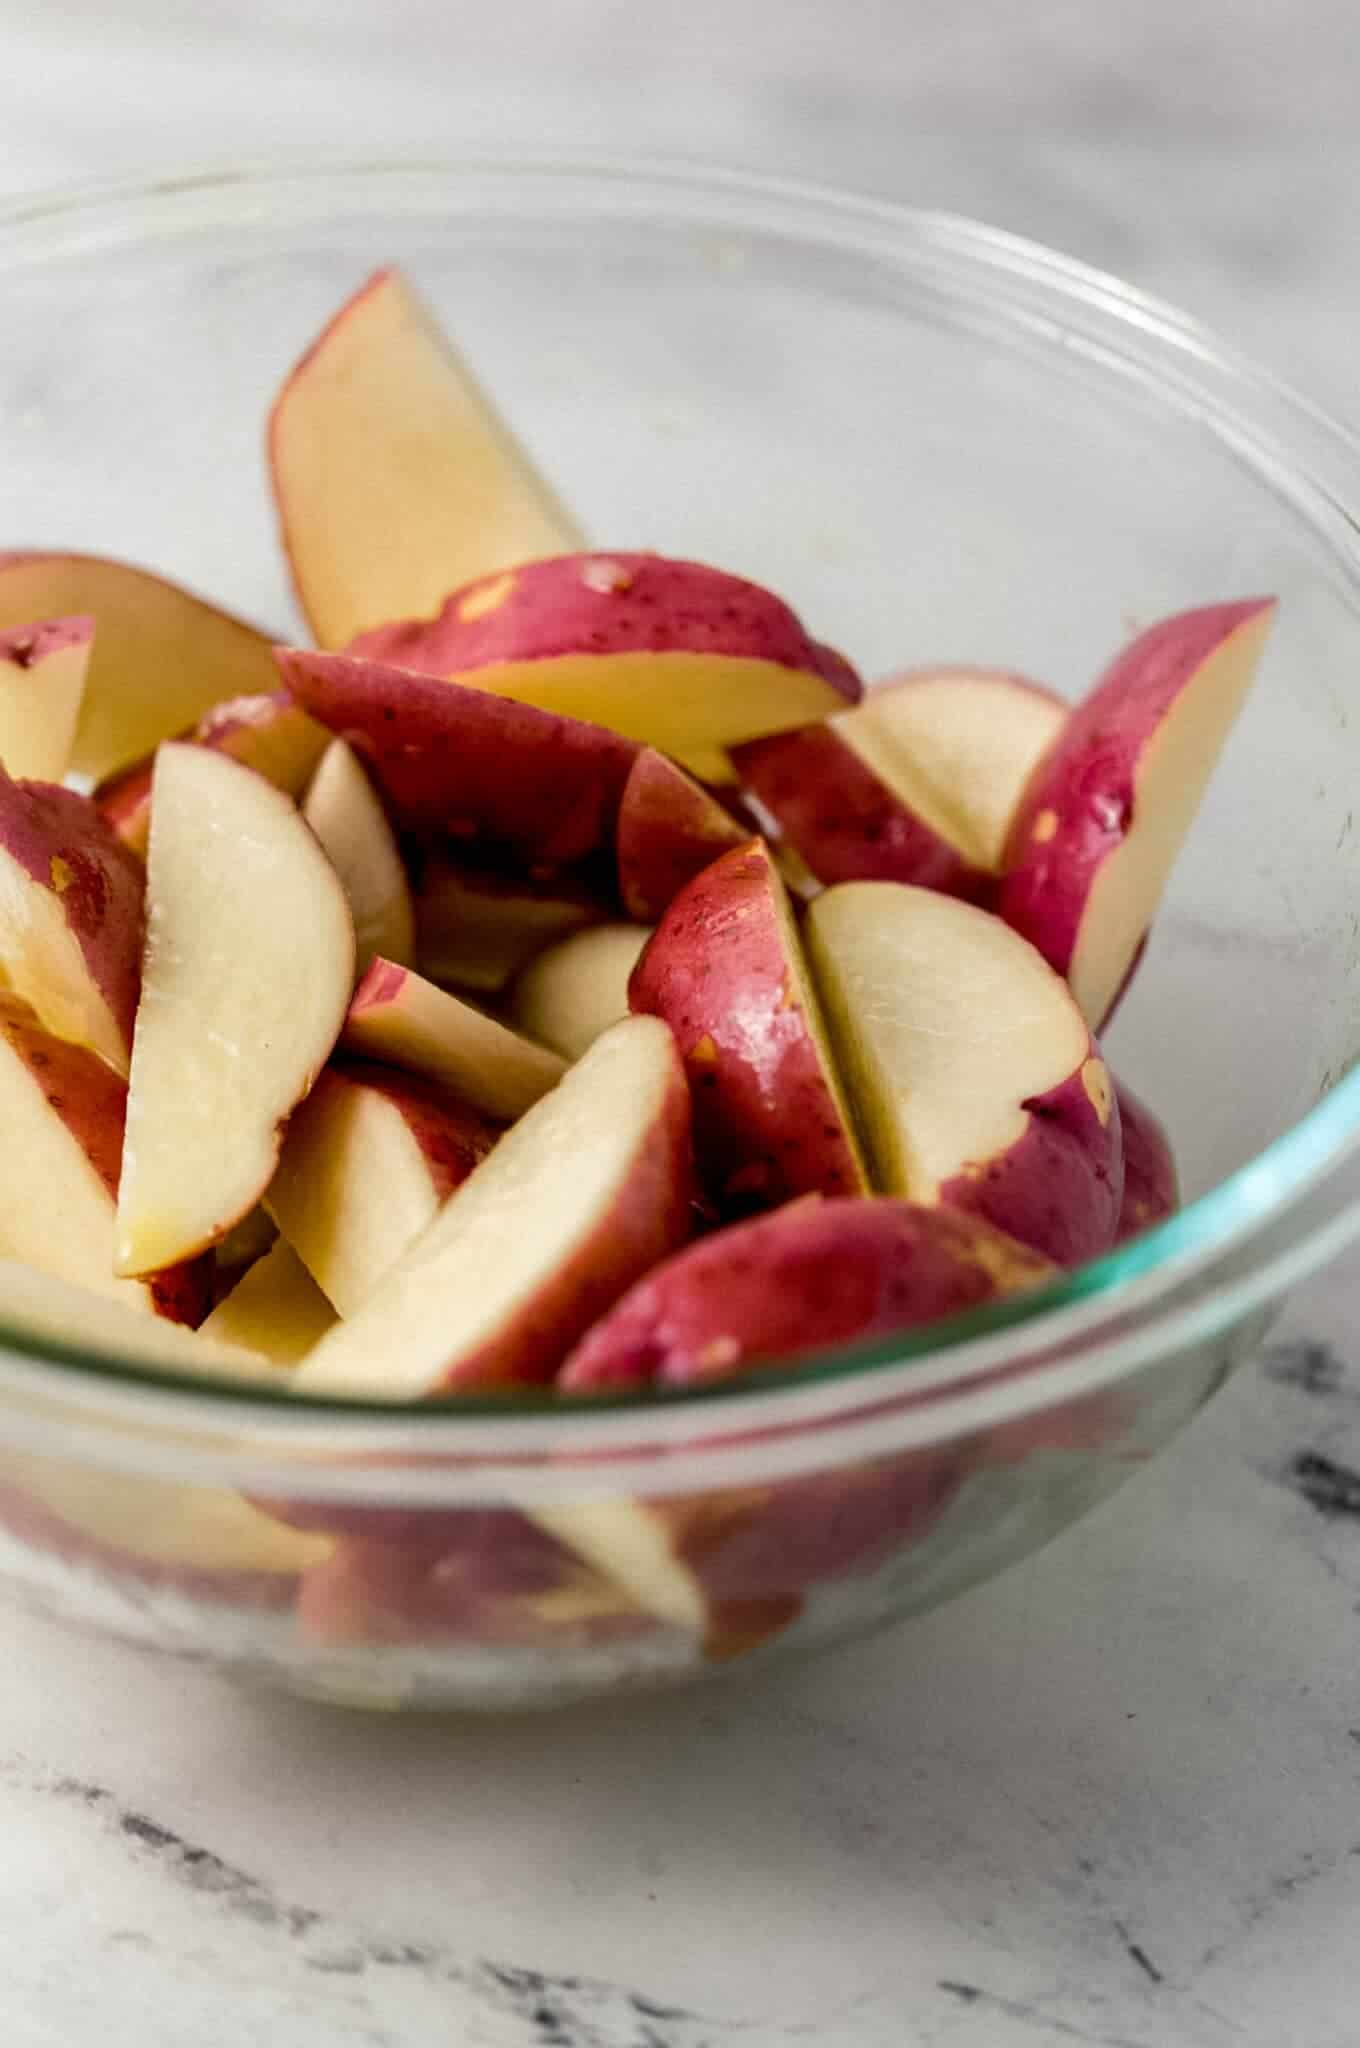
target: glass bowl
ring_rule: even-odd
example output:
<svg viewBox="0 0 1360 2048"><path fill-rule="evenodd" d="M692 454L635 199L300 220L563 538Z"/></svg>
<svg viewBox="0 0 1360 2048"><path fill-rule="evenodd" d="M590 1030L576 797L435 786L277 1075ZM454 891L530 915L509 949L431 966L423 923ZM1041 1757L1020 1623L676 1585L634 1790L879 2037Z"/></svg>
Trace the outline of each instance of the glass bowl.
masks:
<svg viewBox="0 0 1360 2048"><path fill-rule="evenodd" d="M333 1699L390 1706L543 1704L737 1667L856 1634L932 1605L1018 1559L1095 1504L1172 1435L1258 1340L1281 1290L1353 1234L1358 1213L1344 1168L1360 1131L1360 838L1352 822L1359 788L1360 445L1199 328L1120 283L999 233L953 219L721 173L573 160L481 161L220 176L16 204L0 217L6 460L0 479L0 542L112 552L171 573L287 634L297 634L263 481L261 423L280 374L368 269L395 260L415 275L597 541L711 559L787 592L813 627L871 672L938 659L1013 666L1077 694L1134 624L1191 604L1273 590L1282 610L1257 690L1223 761L1108 1052L1174 1132L1189 1200L1179 1217L1051 1290L924 1334L705 1392L555 1410L538 1397L402 1410L314 1405L160 1378L29 1329L0 1329L0 1578L21 1596L74 1621Z"/></svg>

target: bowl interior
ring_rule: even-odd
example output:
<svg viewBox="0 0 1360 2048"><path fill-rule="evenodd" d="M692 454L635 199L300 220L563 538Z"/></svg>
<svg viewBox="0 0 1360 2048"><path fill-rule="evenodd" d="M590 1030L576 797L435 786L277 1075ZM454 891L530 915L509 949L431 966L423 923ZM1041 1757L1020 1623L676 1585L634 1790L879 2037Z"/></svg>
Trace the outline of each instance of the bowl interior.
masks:
<svg viewBox="0 0 1360 2048"><path fill-rule="evenodd" d="M0 472L0 546L75 546L125 556L175 575L287 636L300 633L275 538L262 458L263 418L281 376L336 304L372 266L395 260L412 274L597 542L705 557L771 584L871 675L932 660L975 661L1024 670L1074 696L1138 624L1180 607L1270 590L1282 606L1261 679L1175 875L1153 946L1108 1043L1115 1066L1169 1122L1190 1196L1200 1196L1287 1130L1349 1066L1356 1048L1360 965L1360 738L1351 703L1360 657L1360 575L1334 511L1281 450L1155 372L1110 320L1093 336L1078 289L1022 272L1012 249L907 216L858 231L853 212L711 181L563 173L308 177L159 195L13 223L0 237L6 309L0 342L8 456Z"/></svg>

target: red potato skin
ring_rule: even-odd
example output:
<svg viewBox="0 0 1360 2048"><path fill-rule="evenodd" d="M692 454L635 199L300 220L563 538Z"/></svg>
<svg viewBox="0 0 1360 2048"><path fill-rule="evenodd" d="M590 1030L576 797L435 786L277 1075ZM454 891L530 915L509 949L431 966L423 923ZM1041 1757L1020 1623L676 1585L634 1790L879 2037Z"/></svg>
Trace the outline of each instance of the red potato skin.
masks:
<svg viewBox="0 0 1360 2048"><path fill-rule="evenodd" d="M726 1379L770 1363L786 1363L826 1348L904 1332L1057 1277L1051 1262L977 1218L896 1198L801 1201L702 1238L641 1280L585 1338L565 1363L557 1381L562 1393L618 1392L643 1386L686 1387Z"/></svg>
<svg viewBox="0 0 1360 2048"><path fill-rule="evenodd" d="M329 1106L348 1089L366 1086L384 1097L398 1109L429 1167L431 1180L439 1200L444 1202L494 1146L501 1127L447 1090L379 1063L345 1056L332 1058L293 1119L325 1114Z"/></svg>
<svg viewBox="0 0 1360 2048"><path fill-rule="evenodd" d="M249 766L257 766L256 754L270 727L286 721L304 722L305 715L287 693L280 691L232 699L212 708L196 725L174 736L178 739L225 753ZM152 752L101 782L93 793L93 800L114 833L139 852L146 846L155 756ZM326 737L318 730L316 752L319 759Z"/></svg>
<svg viewBox="0 0 1360 2048"><path fill-rule="evenodd" d="M1025 1104L1030 1120L1024 1135L1000 1157L958 1174L939 1185L938 1200L951 1208L980 1217L1063 1267L1075 1266L1109 1249L1115 1240L1124 1186L1124 1164L1118 1100L1113 1100L1103 1123L1078 1071L1050 1092Z"/></svg>
<svg viewBox="0 0 1360 2048"><path fill-rule="evenodd" d="M694 1215L690 1096L678 1057L671 1072L661 1109L627 1177L625 1189L589 1239L481 1349L466 1357L454 1372L429 1389L430 1394L495 1390L504 1386L547 1384L579 1337L639 1278L689 1239Z"/></svg>
<svg viewBox="0 0 1360 2048"><path fill-rule="evenodd" d="M612 906L565 876L544 887L466 866L437 850L427 854L415 896L417 969L430 980L455 987L500 992L540 952L578 930L610 918Z"/></svg>
<svg viewBox="0 0 1360 2048"><path fill-rule="evenodd" d="M708 791L663 754L651 748L642 749L623 791L616 834L619 893L628 916L641 923L655 923L683 887L726 851L744 844L750 836Z"/></svg>
<svg viewBox="0 0 1360 2048"><path fill-rule="evenodd" d="M95 622L91 616L73 615L13 628L0 633L0 662L20 670L35 670L47 659L70 648L88 644L93 639Z"/></svg>
<svg viewBox="0 0 1360 2048"><path fill-rule="evenodd" d="M314 718L350 743L369 768L400 826L419 834L479 842L479 853L501 851L537 872L548 873L612 850L621 799L638 747L606 729L395 666L344 656L279 648L277 658L285 686Z"/></svg>
<svg viewBox="0 0 1360 2048"><path fill-rule="evenodd" d="M702 1181L722 1212L774 1207L803 1194L848 1195L863 1192L856 1160L803 1010L791 996L790 970L780 926L778 880L769 850L761 841L751 841L720 858L685 887L668 908L629 980L631 1012L654 1015L669 1024L683 1058L694 1101L695 1146Z"/></svg>
<svg viewBox="0 0 1360 2048"><path fill-rule="evenodd" d="M1058 972L1066 975L1076 950L1083 912L1097 872L1127 837L1134 820L1137 772L1142 754L1186 683L1230 634L1269 608L1272 600L1256 599L1208 607L1161 621L1133 640L1111 663L1088 696L1074 708L1056 742L1035 768L1017 809L1006 849L997 907L1004 920L1030 940ZM1104 1028L1128 985L1136 957L1099 1029Z"/></svg>
<svg viewBox="0 0 1360 2048"><path fill-rule="evenodd" d="M114 1203L116 1199L121 1166L128 1085L95 1053L51 1035L42 1026L30 1005L13 995L0 992L0 1036L31 1073L50 1106L57 1111ZM197 1328L213 1304L214 1265L206 1254L144 1278L157 1315Z"/></svg>
<svg viewBox="0 0 1360 2048"><path fill-rule="evenodd" d="M1114 1243L1119 1246L1176 1213L1180 1206L1179 1177L1167 1131L1151 1109L1122 1082L1116 1088L1122 1131L1125 1172L1123 1194Z"/></svg>
<svg viewBox="0 0 1360 2048"><path fill-rule="evenodd" d="M858 880L889 880L918 885L985 905L995 895L996 878L969 864L957 850L908 809L828 723L744 743L729 750L743 785L757 798L779 827L782 841L794 849L822 885Z"/></svg>
<svg viewBox="0 0 1360 2048"><path fill-rule="evenodd" d="M472 1642L525 1647L608 1642L654 1630L656 1623L621 1591L612 1588L546 1532L512 1509L432 1511L401 1528L342 1532L331 1557L303 1573L296 1608L300 1633L319 1646ZM575 1588L585 1596L589 1607L573 1617L554 1610L552 1603Z"/></svg>
<svg viewBox="0 0 1360 2048"><path fill-rule="evenodd" d="M843 656L809 638L791 608L761 586L704 565L641 552L595 553L556 556L482 578L452 594L434 619L395 623L358 636L347 651L435 674L464 677L486 668L584 654L686 653L755 660L820 676L852 704L862 693L862 683Z"/></svg>
<svg viewBox="0 0 1360 2048"><path fill-rule="evenodd" d="M130 1047L140 987L142 950L145 936L144 871L140 860L118 839L89 798L54 784L12 781L0 767L0 845L41 887L59 894L68 923L94 980Z"/></svg>

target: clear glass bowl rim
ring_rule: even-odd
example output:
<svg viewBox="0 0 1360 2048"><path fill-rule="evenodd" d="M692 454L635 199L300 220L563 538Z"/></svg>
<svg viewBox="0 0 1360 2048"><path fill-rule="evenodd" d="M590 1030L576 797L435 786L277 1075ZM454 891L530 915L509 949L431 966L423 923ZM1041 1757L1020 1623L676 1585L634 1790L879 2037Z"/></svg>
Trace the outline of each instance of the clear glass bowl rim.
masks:
<svg viewBox="0 0 1360 2048"><path fill-rule="evenodd" d="M547 1395L477 1396L403 1409L375 1403L290 1400L289 1395L151 1371L129 1358L50 1340L0 1320L0 1388L18 1397L0 1432L40 1447L82 1455L167 1476L263 1485L261 1453L294 1490L376 1499L383 1489L370 1463L343 1481L334 1459L401 1460L389 1497L438 1501L465 1493L458 1469L475 1466L480 1495L494 1467L524 1483L538 1461L608 1458L611 1482L625 1483L624 1465L681 1447L739 1452L746 1470L752 1447L908 1404L919 1417L912 1438L925 1443L1107 1385L1198 1330L1208 1336L1336 1252L1360 1227L1360 1210L1347 1199L1303 1205L1303 1197L1360 1149L1360 1066L1353 1067L1283 1135L1165 1224L1042 1290L889 1342L855 1346L715 1387L566 1404ZM1209 428L1307 521L1360 612L1360 436L1189 317L1107 274L1020 237L956 216L750 172L573 151L508 154L487 150L434 161L315 158L19 196L0 206L0 273L71 260L82 250L197 234L210 227L342 218L349 202L407 213L541 217L549 213L687 220L698 230L745 229L816 241L881 265L914 268L1025 333L1078 352ZM1269 1225L1276 1231L1268 1261L1216 1289L1211 1268ZM324 1459L314 1485L300 1484L297 1459ZM834 1429L835 1446L813 1464L836 1463L852 1446ZM678 1463L665 1489L686 1483ZM808 1470L806 1444L792 1460Z"/></svg>

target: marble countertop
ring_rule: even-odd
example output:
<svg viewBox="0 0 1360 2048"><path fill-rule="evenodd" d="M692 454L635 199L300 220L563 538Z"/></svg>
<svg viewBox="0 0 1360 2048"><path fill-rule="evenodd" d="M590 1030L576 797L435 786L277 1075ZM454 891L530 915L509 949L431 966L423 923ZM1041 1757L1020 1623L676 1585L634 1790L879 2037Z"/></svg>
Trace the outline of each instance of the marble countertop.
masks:
<svg viewBox="0 0 1360 2048"><path fill-rule="evenodd" d="M837 1657L651 1702L494 1722L367 1720L273 1699L6 1611L0 1707L0 2029L12 2047L425 2048L794 2048L1353 2048L1360 2036L1360 1381L1356 1256L1299 1292L1270 1345L1161 1461L1044 1554L934 1616ZM309 149L445 152L463 141L589 142L755 162L982 215L1115 268L1199 312L1331 403L1358 413L1360 49L1348 0L1228 12L1214 0L1152 0L1130 21L1085 0L943 9L914 0L691 0L685 9L553 0L488 12L441 0L302 0L192 11L178 0L0 0L10 80L0 189Z"/></svg>

